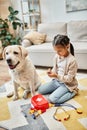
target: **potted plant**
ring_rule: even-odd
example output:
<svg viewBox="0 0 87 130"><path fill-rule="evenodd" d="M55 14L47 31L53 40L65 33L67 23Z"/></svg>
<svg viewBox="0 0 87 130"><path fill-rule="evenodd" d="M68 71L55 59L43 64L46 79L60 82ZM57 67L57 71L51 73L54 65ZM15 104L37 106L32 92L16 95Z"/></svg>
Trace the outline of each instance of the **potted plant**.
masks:
<svg viewBox="0 0 87 130"><path fill-rule="evenodd" d="M11 25L14 31L15 37L16 35L18 30L21 26L22 25L19 18L17 16L19 12L18 10L14 10L10 5L8 8L8 9L10 13L9 12L8 18L9 22Z"/></svg>
<svg viewBox="0 0 87 130"><path fill-rule="evenodd" d="M18 19L16 15L18 15L19 12L16 10L15 10L10 6L8 7L9 13L9 14L7 18L8 19L2 19L0 16L0 40L2 43L3 48L9 45L11 45L20 44L21 38L17 31L18 31L18 28L20 28L22 24L21 25L20 19ZM13 34L10 30L10 27L12 27L12 28L14 32Z"/></svg>

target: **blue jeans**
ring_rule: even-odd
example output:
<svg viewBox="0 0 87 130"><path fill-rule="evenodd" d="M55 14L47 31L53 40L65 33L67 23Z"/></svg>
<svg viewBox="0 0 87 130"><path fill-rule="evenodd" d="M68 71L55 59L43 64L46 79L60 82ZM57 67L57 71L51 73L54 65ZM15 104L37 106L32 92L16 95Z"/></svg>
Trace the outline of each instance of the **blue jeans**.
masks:
<svg viewBox="0 0 87 130"><path fill-rule="evenodd" d="M55 79L52 80L52 81L43 85L38 88L38 92L44 95L46 94L50 94L49 97L49 101L53 103L64 103L64 102L69 100L70 99L75 96L75 93L74 92L70 92L70 91L66 86L65 84Z"/></svg>

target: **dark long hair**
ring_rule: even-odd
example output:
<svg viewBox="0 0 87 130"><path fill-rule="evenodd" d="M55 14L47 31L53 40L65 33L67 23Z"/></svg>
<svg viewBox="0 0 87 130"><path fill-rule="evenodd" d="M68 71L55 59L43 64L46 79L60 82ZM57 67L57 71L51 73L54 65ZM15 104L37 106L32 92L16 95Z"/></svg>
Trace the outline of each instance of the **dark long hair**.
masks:
<svg viewBox="0 0 87 130"><path fill-rule="evenodd" d="M55 36L52 44L53 44L53 46L61 45L65 47L66 46L69 44L70 44L70 51L73 56L74 56L74 48L72 44L70 42L70 38L69 40L68 36L64 35L61 35L59 34Z"/></svg>

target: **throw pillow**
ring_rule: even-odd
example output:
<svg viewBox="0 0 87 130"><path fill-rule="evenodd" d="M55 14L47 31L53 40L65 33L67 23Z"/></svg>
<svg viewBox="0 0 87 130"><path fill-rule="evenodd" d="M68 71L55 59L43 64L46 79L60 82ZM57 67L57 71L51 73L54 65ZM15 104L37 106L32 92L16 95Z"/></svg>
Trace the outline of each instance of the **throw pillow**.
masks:
<svg viewBox="0 0 87 130"><path fill-rule="evenodd" d="M26 36L25 34L24 39L26 39L30 40L33 44L37 45L45 42L46 38L46 34L40 33L36 31L33 31L29 32Z"/></svg>
<svg viewBox="0 0 87 130"><path fill-rule="evenodd" d="M22 46L27 47L31 46L33 44L29 41L31 40L25 39L23 39L22 43L21 41Z"/></svg>

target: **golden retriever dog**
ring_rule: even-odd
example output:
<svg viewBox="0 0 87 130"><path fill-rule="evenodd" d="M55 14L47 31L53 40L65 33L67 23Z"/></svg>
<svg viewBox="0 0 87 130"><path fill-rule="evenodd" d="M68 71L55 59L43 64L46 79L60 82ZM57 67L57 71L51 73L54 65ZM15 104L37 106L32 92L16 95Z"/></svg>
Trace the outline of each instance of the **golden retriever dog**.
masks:
<svg viewBox="0 0 87 130"><path fill-rule="evenodd" d="M24 99L28 98L28 94L30 91L32 96L35 95L35 90L39 87L41 83L39 75L38 75L34 65L32 63L28 55L28 53L27 49L20 45L10 45L12 46L7 46L4 50L3 54L3 58L5 59L9 67L10 72L12 80L12 81L14 88L14 95L13 100L17 100L19 98L18 91L18 86L22 87L24 90L23 97Z"/></svg>

